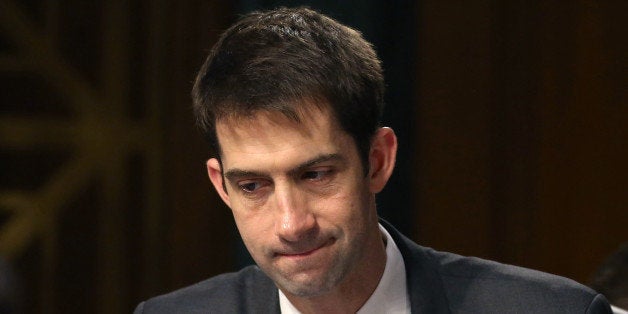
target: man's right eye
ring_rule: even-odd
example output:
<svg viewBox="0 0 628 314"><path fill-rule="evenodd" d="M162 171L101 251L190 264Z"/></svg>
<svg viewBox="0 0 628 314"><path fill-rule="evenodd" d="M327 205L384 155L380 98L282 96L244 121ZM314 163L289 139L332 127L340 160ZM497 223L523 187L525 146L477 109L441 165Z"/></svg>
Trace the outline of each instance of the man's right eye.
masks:
<svg viewBox="0 0 628 314"><path fill-rule="evenodd" d="M256 191L264 186L264 183L261 181L245 181L238 184L239 188L243 191L247 193L251 193Z"/></svg>

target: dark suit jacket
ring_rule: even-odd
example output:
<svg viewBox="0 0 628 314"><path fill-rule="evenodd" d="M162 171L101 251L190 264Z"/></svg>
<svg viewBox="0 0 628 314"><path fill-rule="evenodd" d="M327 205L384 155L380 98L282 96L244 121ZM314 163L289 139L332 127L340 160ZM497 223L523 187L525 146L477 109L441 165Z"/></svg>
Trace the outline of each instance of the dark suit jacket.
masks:
<svg viewBox="0 0 628 314"><path fill-rule="evenodd" d="M382 221L383 226L388 230L402 254L406 268L408 289L413 313L611 313L610 307L603 296L586 287L568 279L532 270L469 257L464 257L449 253L440 252L419 246L404 236L390 225ZM134 313L279 313L278 291L273 282L257 266L249 266L236 273L224 274L168 294L151 299L138 305Z"/></svg>

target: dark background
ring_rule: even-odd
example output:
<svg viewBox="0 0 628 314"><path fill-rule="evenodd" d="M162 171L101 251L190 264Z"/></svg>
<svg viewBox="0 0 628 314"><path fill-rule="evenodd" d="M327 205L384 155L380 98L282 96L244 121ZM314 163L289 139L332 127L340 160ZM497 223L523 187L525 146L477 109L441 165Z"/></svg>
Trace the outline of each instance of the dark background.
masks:
<svg viewBox="0 0 628 314"><path fill-rule="evenodd" d="M213 192L203 166L209 151L193 125L189 93L196 72L216 38L241 13L257 9L306 4L362 31L383 59L387 84L385 124L395 128L400 142L398 164L390 184L378 198L379 213L420 244L467 255L479 256L559 274L585 283L600 261L628 239L628 123L628 41L628 2L622 1L304 1L234 1L110 0L106 1L0 0L0 252L17 279L12 285L21 313L129 313L140 300L234 269L248 262L229 211Z"/></svg>

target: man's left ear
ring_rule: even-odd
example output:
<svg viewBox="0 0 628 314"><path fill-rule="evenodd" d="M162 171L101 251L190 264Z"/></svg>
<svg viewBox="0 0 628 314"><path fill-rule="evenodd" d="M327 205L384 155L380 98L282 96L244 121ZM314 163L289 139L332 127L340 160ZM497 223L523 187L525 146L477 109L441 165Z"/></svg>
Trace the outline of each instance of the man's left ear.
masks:
<svg viewBox="0 0 628 314"><path fill-rule="evenodd" d="M395 165L397 149L397 139L393 129L386 127L382 127L377 130L372 140L369 156L369 163L370 167L369 174L369 189L371 193L379 193L384 187L392 174Z"/></svg>

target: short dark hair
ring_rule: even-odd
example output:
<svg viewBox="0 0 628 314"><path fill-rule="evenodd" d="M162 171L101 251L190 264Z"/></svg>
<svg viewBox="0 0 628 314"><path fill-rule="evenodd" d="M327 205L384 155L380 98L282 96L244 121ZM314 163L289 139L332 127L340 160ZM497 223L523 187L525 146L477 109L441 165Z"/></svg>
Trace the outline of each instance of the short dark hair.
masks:
<svg viewBox="0 0 628 314"><path fill-rule="evenodd" d="M298 121L299 106L306 100L312 100L320 106L328 107L341 128L353 138L368 173L368 157L372 136L380 125L383 108L384 81L380 62L371 44L365 40L359 32L307 7L287 8L282 7L271 11L253 12L245 15L223 33L212 49L196 78L192 94L197 122L219 159L220 149L216 133L216 120L231 117L247 117L261 111L279 112Z"/></svg>

